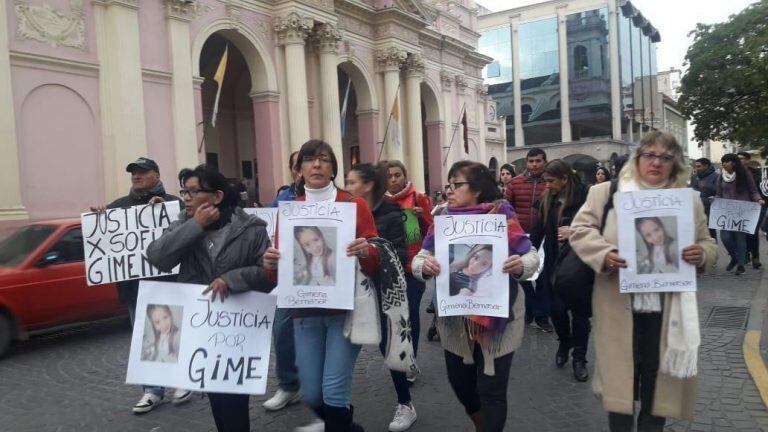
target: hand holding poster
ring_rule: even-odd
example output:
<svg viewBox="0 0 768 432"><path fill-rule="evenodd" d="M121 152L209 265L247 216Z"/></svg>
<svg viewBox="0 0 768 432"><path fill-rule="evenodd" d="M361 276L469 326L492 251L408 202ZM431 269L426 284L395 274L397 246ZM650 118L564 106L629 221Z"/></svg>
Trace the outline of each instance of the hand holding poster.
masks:
<svg viewBox="0 0 768 432"><path fill-rule="evenodd" d="M761 207L759 203L746 201L715 198L710 207L709 228L724 231L733 231L754 234L760 217Z"/></svg>
<svg viewBox="0 0 768 432"><path fill-rule="evenodd" d="M323 308L352 310L354 305L355 258L346 255L346 246L355 239L356 204L352 203L291 201L279 203L278 217L279 223L279 247L281 256L278 266L277 306L281 308Z"/></svg>
<svg viewBox="0 0 768 432"><path fill-rule="evenodd" d="M211 392L250 394L265 394L266 388L275 302L275 297L262 293L248 292L231 296L224 302L214 302L200 293L207 287L203 285L141 281L138 297L126 382L134 384L152 385Z"/></svg>
<svg viewBox="0 0 768 432"><path fill-rule="evenodd" d="M95 285L178 273L178 266L170 273L161 272L147 261L146 250L150 243L161 236L170 223L178 218L180 208L178 200L150 205L111 209L100 212L82 213L81 222L84 239L84 247L87 285Z"/></svg>
<svg viewBox="0 0 768 432"><path fill-rule="evenodd" d="M436 216L435 221L435 256L440 265L441 273L436 277L438 316L473 315L491 316L507 318L509 313L509 283L508 276L502 272L503 265L508 256L507 220L504 215L492 214L488 215L462 215Z"/></svg>
<svg viewBox="0 0 768 432"><path fill-rule="evenodd" d="M620 269L619 276L620 281L619 285L621 293L679 292L686 291L696 291L696 268L682 259L682 249L694 243L693 195L691 189L663 189L626 192L622 192L614 198L619 226L619 255L627 261L627 268Z"/></svg>
<svg viewBox="0 0 768 432"><path fill-rule="evenodd" d="M274 240L277 218L277 212L278 208L274 207L266 207L262 208L245 208L243 209L247 214L254 215L258 217L267 223L267 232L269 236L271 243L274 244Z"/></svg>

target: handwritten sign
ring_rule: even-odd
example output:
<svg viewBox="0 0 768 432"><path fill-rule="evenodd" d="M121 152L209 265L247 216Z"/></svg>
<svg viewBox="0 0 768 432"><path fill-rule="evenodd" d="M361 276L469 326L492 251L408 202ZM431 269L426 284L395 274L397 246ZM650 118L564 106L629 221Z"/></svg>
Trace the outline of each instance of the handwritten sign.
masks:
<svg viewBox="0 0 768 432"><path fill-rule="evenodd" d="M274 239L277 219L277 215L278 207L266 207L264 208L244 208L245 213L249 214L254 215L265 221L267 224L267 231L271 242L274 244Z"/></svg>
<svg viewBox="0 0 768 432"><path fill-rule="evenodd" d="M502 271L503 264L508 255L507 221L504 215L493 214L491 215L458 215L436 216L435 221L435 256L442 270L436 279L437 307L439 316L472 315L481 315L507 318L509 313L509 278Z"/></svg>
<svg viewBox="0 0 768 432"><path fill-rule="evenodd" d="M266 389L275 303L275 297L253 291L230 296L222 303L201 295L205 285L141 281L139 291L126 380L127 383L170 387L211 392L250 394L264 394Z"/></svg>
<svg viewBox="0 0 768 432"><path fill-rule="evenodd" d="M614 199L619 227L619 253L627 262L628 267L619 271L619 288L622 293L677 292L696 291L696 271L694 266L685 262L682 258L682 249L694 243L693 192L689 189L675 189L649 190L618 193Z"/></svg>
<svg viewBox="0 0 768 432"><path fill-rule="evenodd" d="M709 228L724 231L733 231L754 234L760 218L761 208L760 204L754 202L716 198L712 203L710 207Z"/></svg>
<svg viewBox="0 0 768 432"><path fill-rule="evenodd" d="M150 243L161 236L170 223L177 219L180 210L178 200L152 206L148 205L111 209L98 213L82 213L81 220L84 242L87 285L95 285L178 273L178 266L170 273L162 272L150 264L146 257L146 250Z"/></svg>
<svg viewBox="0 0 768 432"><path fill-rule="evenodd" d="M279 203L278 218L279 223L278 234L281 257L278 266L278 286L276 290L278 308L323 308L352 310L354 306L354 291L356 258L346 256L346 246L355 239L356 204L347 202L315 202L292 201Z"/></svg>

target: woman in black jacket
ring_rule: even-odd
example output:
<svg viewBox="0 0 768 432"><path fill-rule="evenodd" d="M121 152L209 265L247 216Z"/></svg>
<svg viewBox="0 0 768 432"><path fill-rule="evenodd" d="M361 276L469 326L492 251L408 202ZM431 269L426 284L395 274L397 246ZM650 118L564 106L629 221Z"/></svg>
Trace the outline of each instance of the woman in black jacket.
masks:
<svg viewBox="0 0 768 432"><path fill-rule="evenodd" d="M587 189L567 163L556 158L546 164L542 176L548 187L538 202L538 219L532 235L533 244L538 248L543 243L545 258L544 268L537 281L537 286L542 285L551 290L558 257L569 237L571 221L586 200ZM579 381L586 381L589 377L586 362L587 345L590 331L590 322L591 310L588 302L566 305L561 296L553 292L551 298L550 312L553 325L560 342L556 356L556 367L563 367L568 360L569 354L572 348L574 377Z"/></svg>
<svg viewBox="0 0 768 432"><path fill-rule="evenodd" d="M348 173L346 179L346 190L353 195L365 199L372 210L377 231L381 237L391 242L403 266L407 258L407 245L406 241L403 211L398 204L385 198L387 179L386 167L381 164L377 166L368 163L355 165ZM398 399L398 404L393 420L389 426L389 431L405 431L416 421L416 412L413 406L406 373L390 370ZM380 350L384 355L387 344L386 318L381 315L382 331L382 339L380 345ZM420 305L409 298L409 312ZM411 312L409 316L419 316Z"/></svg>

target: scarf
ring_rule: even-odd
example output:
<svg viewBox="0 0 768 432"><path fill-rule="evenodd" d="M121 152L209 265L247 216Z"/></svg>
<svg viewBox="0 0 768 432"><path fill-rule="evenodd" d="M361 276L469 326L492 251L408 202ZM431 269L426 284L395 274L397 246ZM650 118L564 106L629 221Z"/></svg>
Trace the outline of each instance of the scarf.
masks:
<svg viewBox="0 0 768 432"><path fill-rule="evenodd" d="M157 184L148 190L144 191L137 191L135 188L131 187L128 194L129 197L132 202L147 204L152 197L158 196L162 196L166 194L162 181L158 181Z"/></svg>
<svg viewBox="0 0 768 432"><path fill-rule="evenodd" d="M513 207L505 200L500 200L490 203L482 203L474 206L460 207L446 207L444 214L453 215L504 214L507 220L509 255L523 255L531 251L531 242L520 225ZM458 329L460 325L466 326L470 340L475 341L484 349L492 353L499 352L501 339L509 319L504 318L474 315L469 316L458 316L444 317L447 329L453 328ZM425 249L433 253L435 245L434 224L429 229L422 246ZM515 298L511 294L509 298Z"/></svg>
<svg viewBox="0 0 768 432"><path fill-rule="evenodd" d="M735 181L736 179L736 172L734 171L735 172L729 174L727 171L723 170L722 173L722 179L727 183L731 183Z"/></svg>
<svg viewBox="0 0 768 432"><path fill-rule="evenodd" d="M393 194L387 191L386 194L387 197L396 202L404 209L408 209L412 208L416 206L416 193L411 182L407 182L406 186L399 193Z"/></svg>
<svg viewBox="0 0 768 432"><path fill-rule="evenodd" d="M304 187L305 195L305 200L308 202L335 201L337 194L337 190L333 182L329 182L329 184L322 188L313 189L305 185Z"/></svg>
<svg viewBox="0 0 768 432"><path fill-rule="evenodd" d="M660 371L676 378L688 378L697 375L698 349L701 341L699 323L697 300L695 292L674 292L665 294L668 298L669 318L666 335L661 336L666 338L666 350L661 354ZM641 294L632 294L632 305L633 311L642 313L653 312L662 312L661 293L645 293ZM630 180L620 182L618 190L623 192L647 189L661 189L667 185L656 186Z"/></svg>

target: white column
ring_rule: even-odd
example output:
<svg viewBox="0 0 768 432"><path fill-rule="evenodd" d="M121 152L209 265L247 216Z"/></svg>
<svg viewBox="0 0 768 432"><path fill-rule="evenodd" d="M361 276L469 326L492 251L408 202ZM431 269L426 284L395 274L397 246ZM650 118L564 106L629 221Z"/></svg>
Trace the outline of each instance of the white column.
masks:
<svg viewBox="0 0 768 432"><path fill-rule="evenodd" d="M338 43L342 37L334 25L325 23L318 28L314 36L319 50L320 70L320 107L322 119L322 131L323 139L331 145L339 163L339 172L342 176L346 171L343 165L344 160L341 136L340 117L339 90L338 86L337 57Z"/></svg>
<svg viewBox="0 0 768 432"><path fill-rule="evenodd" d="M455 81L453 75L445 71L441 71L440 75L441 79L444 111L444 133L441 158L441 162L445 168L446 173L455 160L453 158L453 151L452 146L461 145L456 142L457 138L454 135L454 122L452 109L453 105L453 100L452 87ZM456 135L459 135L457 130Z"/></svg>
<svg viewBox="0 0 768 432"><path fill-rule="evenodd" d="M382 110L385 128L380 133L382 137L386 135L387 139L382 142L383 149L382 154L382 159L398 160L403 161L404 157L402 127L402 110L398 108L400 115L400 120L394 128L392 124L395 120L390 118L391 111L396 97L400 94L400 67L405 60L407 55L405 51L392 46L385 49L377 51L376 56L380 70L383 74L384 78L384 95L383 99L384 103ZM396 141L392 133L396 133L399 137L400 145L395 145ZM398 97L398 107L402 106L401 98Z"/></svg>
<svg viewBox="0 0 768 432"><path fill-rule="evenodd" d="M417 191L423 192L427 189L424 180L424 161L421 106L421 85L424 75L424 63L422 58L416 54L411 54L406 61L406 99L407 133L405 144L407 147L407 164L409 171L409 179L414 185Z"/></svg>
<svg viewBox="0 0 768 432"><path fill-rule="evenodd" d="M96 36L100 70L99 74L104 164L105 199L123 195L130 186L130 178L125 172L126 165L140 156L147 155L146 127L143 94L143 82L140 50L138 12L138 0L104 0L94 2Z"/></svg>
<svg viewBox="0 0 768 432"><path fill-rule="evenodd" d="M521 96L520 65L519 46L520 48L519 35L519 28L520 14L511 15L510 21L512 36L512 45L513 73L513 101L514 121L515 147L523 147L524 143L523 122L522 124Z"/></svg>
<svg viewBox="0 0 768 432"><path fill-rule="evenodd" d="M195 92L193 80L189 22L195 10L188 1L181 0L166 0L167 17L170 47L172 82L172 106L173 126L176 161L176 171L186 167L195 167L198 163L197 139L194 96Z"/></svg>
<svg viewBox="0 0 768 432"><path fill-rule="evenodd" d="M612 128L613 139L619 141L622 139L621 129L622 105L619 70L619 52L618 29L618 12L615 2L608 2L609 14L608 12L609 30L610 76L611 98ZM631 137L632 132L632 126L630 122L629 131Z"/></svg>
<svg viewBox="0 0 768 432"><path fill-rule="evenodd" d="M487 87L480 83L476 85L476 112L477 126L479 130L479 154L480 162L484 164L488 164L488 154L486 142L486 134L487 128L485 123L486 115L486 104L488 97Z"/></svg>
<svg viewBox="0 0 768 432"><path fill-rule="evenodd" d="M0 182L4 191L0 195L0 221L25 219L29 217L22 201L21 184L15 123L15 114L12 90L12 81L10 65L7 17L6 2L1 2L0 7L0 107L4 107L4 113L0 117L0 165Z"/></svg>
<svg viewBox="0 0 768 432"><path fill-rule="evenodd" d="M289 135L289 140L292 151L298 151L303 144L310 138L305 54L305 40L313 25L313 19L303 17L294 12L284 17L276 18L274 27L284 48L285 53Z"/></svg>
<svg viewBox="0 0 768 432"><path fill-rule="evenodd" d="M569 77L567 27L565 9L568 5L559 5L557 9L558 35L559 69L561 124L561 142L570 142L572 138L571 134L569 101Z"/></svg>

